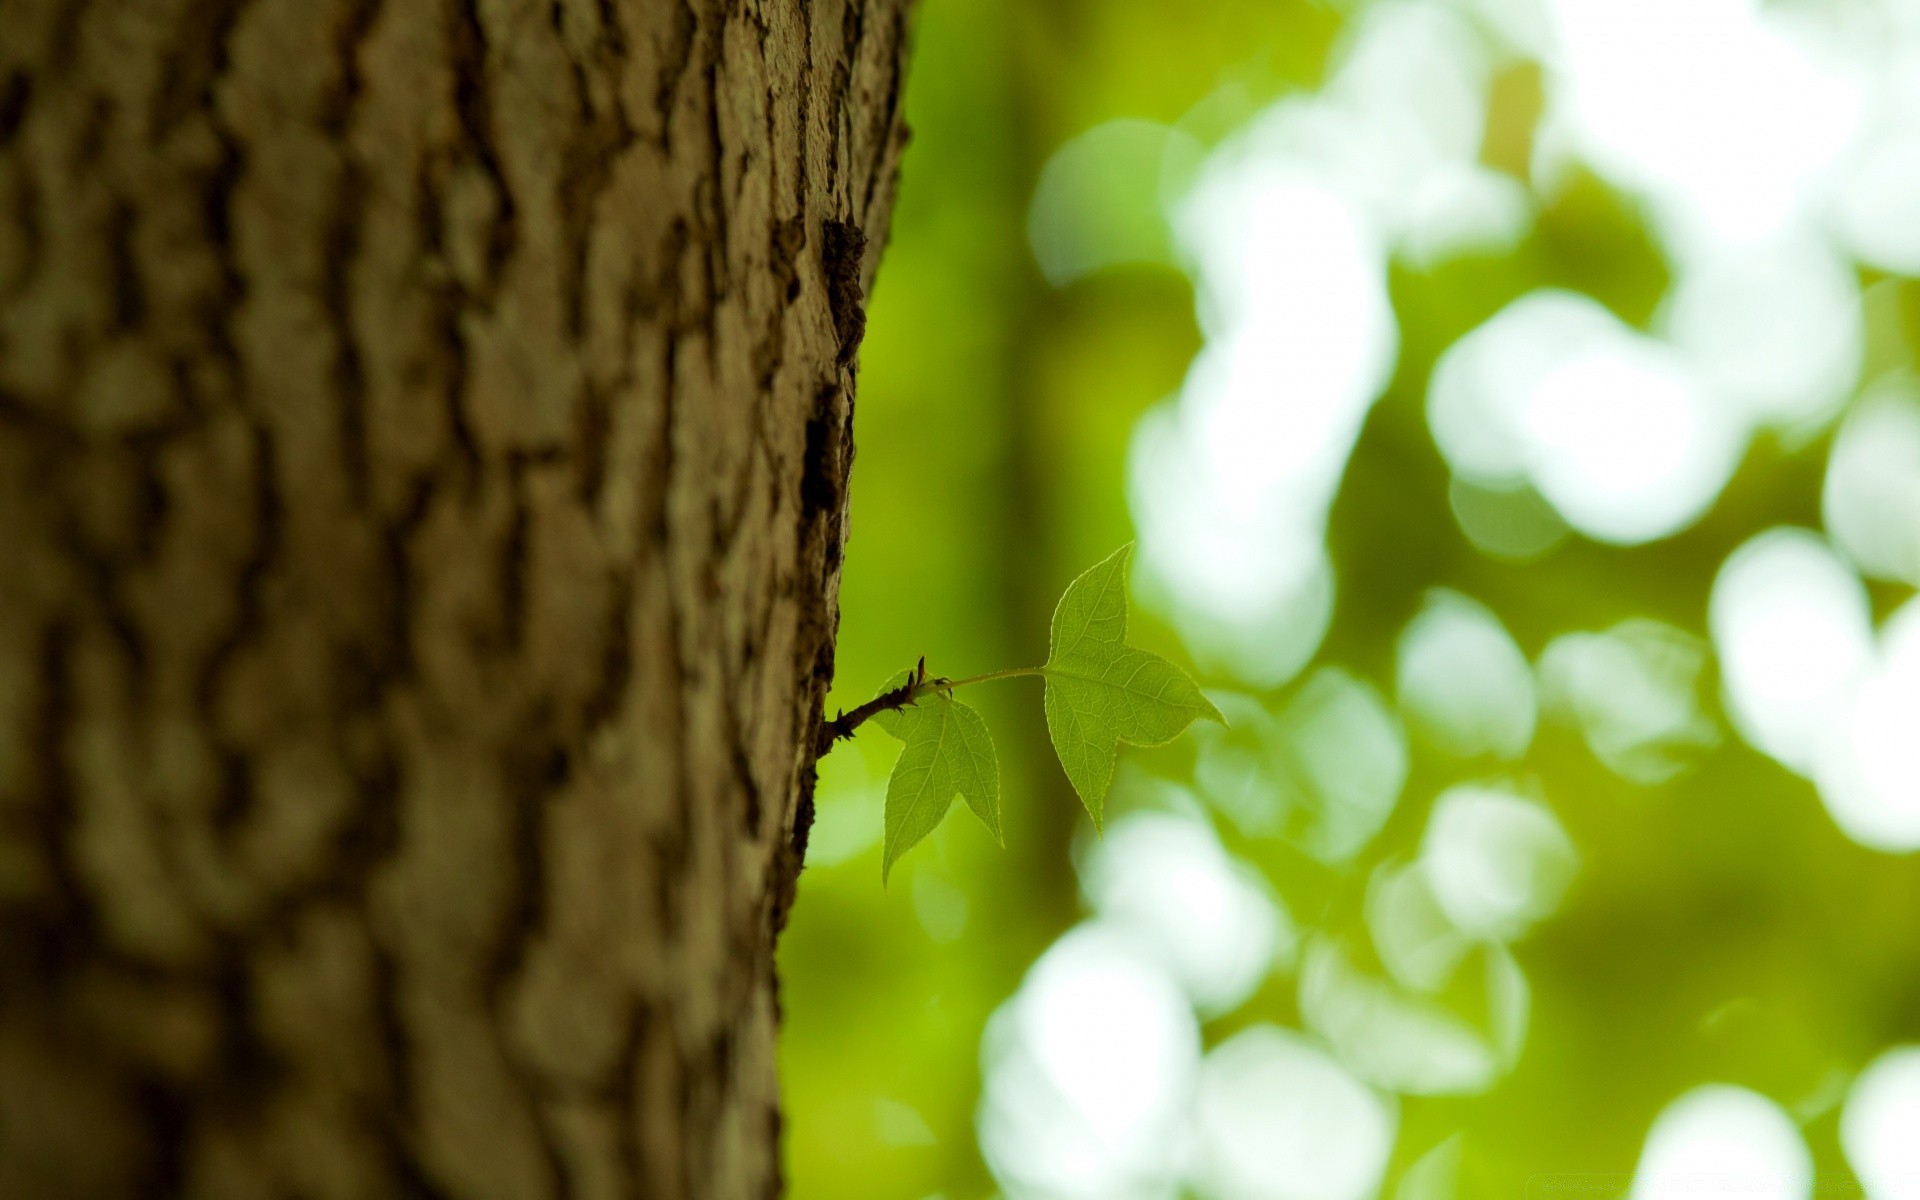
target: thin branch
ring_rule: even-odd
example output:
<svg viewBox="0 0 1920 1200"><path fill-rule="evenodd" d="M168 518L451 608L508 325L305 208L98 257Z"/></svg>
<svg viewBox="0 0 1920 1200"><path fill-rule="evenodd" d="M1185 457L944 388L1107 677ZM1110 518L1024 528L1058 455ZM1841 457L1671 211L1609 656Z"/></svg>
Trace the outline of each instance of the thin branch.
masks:
<svg viewBox="0 0 1920 1200"><path fill-rule="evenodd" d="M914 702L925 679L925 661L923 656L907 681L898 687L884 692L849 712L844 711L822 726L816 749L816 757L823 757L830 752L837 741L851 737L860 724L879 713L898 709Z"/></svg>
<svg viewBox="0 0 1920 1200"><path fill-rule="evenodd" d="M837 741L850 738L858 727L870 718L883 712L892 711L914 704L920 696L935 692L950 693L954 688L1011 677L1042 675L1040 668L1014 668L956 680L939 677L928 679L923 656L904 684L882 693L851 711L844 711L823 725L816 748L816 758L826 756Z"/></svg>

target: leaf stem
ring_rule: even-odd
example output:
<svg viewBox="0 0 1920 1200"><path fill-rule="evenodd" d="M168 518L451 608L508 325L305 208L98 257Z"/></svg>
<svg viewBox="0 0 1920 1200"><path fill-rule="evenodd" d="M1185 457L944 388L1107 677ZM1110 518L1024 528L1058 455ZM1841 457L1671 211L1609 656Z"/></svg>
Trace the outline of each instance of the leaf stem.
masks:
<svg viewBox="0 0 1920 1200"><path fill-rule="evenodd" d="M830 752L837 741L850 738L858 727L873 716L913 704L922 696L937 692L949 692L954 688L1020 676L1041 676L1042 668L1011 668L956 680L926 677L923 657L906 683L884 692L850 711L843 711L833 719L823 724L816 747L816 758L823 757Z"/></svg>
<svg viewBox="0 0 1920 1200"><path fill-rule="evenodd" d="M1024 676L1040 676L1044 674L1043 668L1024 667L1001 670L956 680L934 679L922 684L919 690L923 694L928 691L935 690L949 691L958 687L1008 678Z"/></svg>

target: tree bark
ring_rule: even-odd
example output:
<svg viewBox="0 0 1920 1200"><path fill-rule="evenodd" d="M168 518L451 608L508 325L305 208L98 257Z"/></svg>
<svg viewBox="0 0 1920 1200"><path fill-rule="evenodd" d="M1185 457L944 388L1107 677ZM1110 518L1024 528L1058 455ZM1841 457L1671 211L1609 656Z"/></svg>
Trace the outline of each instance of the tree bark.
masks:
<svg viewBox="0 0 1920 1200"><path fill-rule="evenodd" d="M779 1191L773 950L804 851L821 702L831 671L851 429L852 358L905 134L899 111L906 0L0 0L0 1197L760 1197Z"/></svg>

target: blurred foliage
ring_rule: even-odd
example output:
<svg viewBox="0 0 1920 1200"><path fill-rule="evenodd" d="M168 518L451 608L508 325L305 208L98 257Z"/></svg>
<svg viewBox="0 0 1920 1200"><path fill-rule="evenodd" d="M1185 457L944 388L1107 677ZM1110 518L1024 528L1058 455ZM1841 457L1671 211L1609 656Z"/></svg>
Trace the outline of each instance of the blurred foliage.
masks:
<svg viewBox="0 0 1920 1200"><path fill-rule="evenodd" d="M855 706L923 654L931 671L955 677L1044 661L1051 604L1078 570L1132 536L1126 463L1136 421L1181 386L1201 342L1192 284L1171 261L1099 271L1056 288L1036 265L1027 234L1029 203L1050 152L1079 133L1120 117L1173 123L1211 145L1276 97L1319 85L1348 11L1308 0L924 1L907 99L914 137L863 348L834 708ZM1602 765L1577 726L1544 719L1520 762L1441 754L1413 720L1406 782L1380 833L1352 860L1336 862L1215 818L1222 843L1259 870L1303 930L1338 940L1372 972L1365 899L1376 868L1416 854L1436 796L1462 781L1497 779L1544 799L1578 853L1579 869L1559 910L1512 950L1532 996L1513 1070L1484 1093L1404 1097L1385 1193L1426 1153L1458 1134L1460 1195L1518 1195L1537 1172L1633 1169L1653 1118L1676 1096L1707 1080L1737 1084L1771 1097L1796 1118L1819 1171L1845 1172L1836 1129L1846 1081L1886 1046L1920 1037L1920 870L1911 858L1869 851L1842 835L1808 784L1727 733L1710 662L1698 690L1722 735L1673 778L1636 786ZM1039 680L1015 679L968 691L1000 742L1004 851L976 821L948 820L881 884L881 799L899 743L869 731L823 760L813 847L780 954L789 1183L796 1200L971 1200L997 1193L976 1141L984 1027L1039 955L1085 913L1075 869L1093 831L1045 741ZM1720 564L1756 531L1781 523L1820 528L1820 487L1830 439L1761 435L1707 515L1675 536L1627 549L1570 536L1542 559L1490 558L1462 534L1425 412L1427 380L1441 352L1511 301L1542 286L1578 289L1644 329L1671 282L1636 204L1584 172L1560 188L1513 251L1393 268L1388 283L1401 338L1391 386L1373 407L1346 467L1327 531L1338 602L1312 666L1275 693L1249 696L1253 723L1281 727L1326 664L1393 701L1403 631L1440 587L1485 604L1534 664L1561 635L1649 617L1706 638L1707 598ZM1483 162L1523 170L1541 108L1538 72L1523 67L1495 78ZM1279 965L1245 1003L1202 1022L1208 1047L1255 1023L1302 1025L1296 971ZM1203 742L1193 734L1162 750L1122 749L1123 772L1190 783ZM1910 362L1920 295L1896 277L1893 322L1870 336L1867 355ZM1130 641L1184 663L1192 660L1170 627L1136 605ZM1874 611L1884 618L1912 589L1873 584Z"/></svg>

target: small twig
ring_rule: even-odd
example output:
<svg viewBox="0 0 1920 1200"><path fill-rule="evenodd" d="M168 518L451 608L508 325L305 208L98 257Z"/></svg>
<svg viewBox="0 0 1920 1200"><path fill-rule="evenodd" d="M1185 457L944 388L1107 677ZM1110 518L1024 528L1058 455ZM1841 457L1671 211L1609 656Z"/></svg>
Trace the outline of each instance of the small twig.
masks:
<svg viewBox="0 0 1920 1200"><path fill-rule="evenodd" d="M1013 668L960 679L927 676L923 655L904 684L881 694L851 711L844 711L823 725L816 749L816 758L826 755L837 741L851 737L858 726L879 713L896 710L914 704L920 696L934 691L950 697L954 688L1020 676L1038 676L1044 673L1041 668Z"/></svg>
<svg viewBox="0 0 1920 1200"><path fill-rule="evenodd" d="M823 724L816 750L816 757L822 757L829 753L836 741L851 737L857 728L868 719L882 712L891 711L913 704L926 679L924 655L905 683L879 695L849 712L844 710L832 720Z"/></svg>

